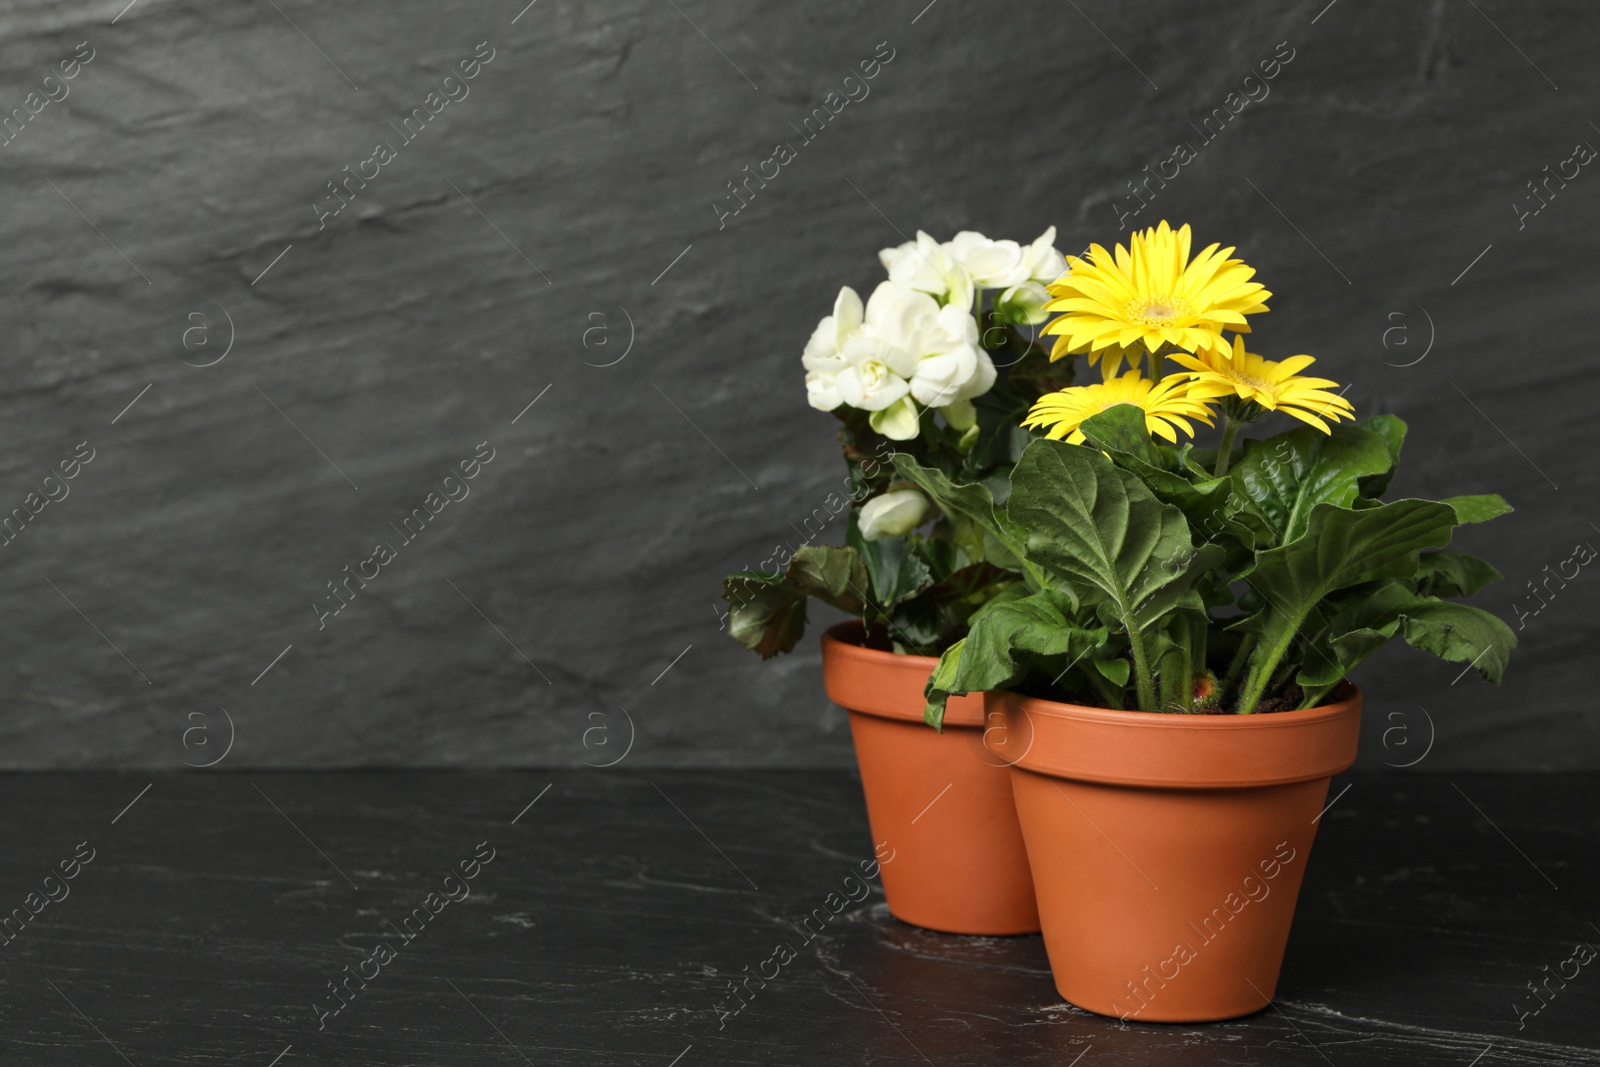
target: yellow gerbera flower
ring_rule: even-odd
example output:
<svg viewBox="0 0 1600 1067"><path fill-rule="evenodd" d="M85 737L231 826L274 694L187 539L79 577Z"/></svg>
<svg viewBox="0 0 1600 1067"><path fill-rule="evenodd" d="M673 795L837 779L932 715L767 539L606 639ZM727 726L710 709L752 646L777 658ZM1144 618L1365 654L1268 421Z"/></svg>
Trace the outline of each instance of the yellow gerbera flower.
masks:
<svg viewBox="0 0 1600 1067"><path fill-rule="evenodd" d="M1324 419L1354 419L1353 406L1338 393L1327 391L1339 384L1328 379L1300 376L1298 372L1316 362L1310 355L1296 355L1281 361L1272 361L1245 351L1242 338L1235 336L1231 354L1219 356L1212 351L1191 356L1180 352L1169 357L1192 372L1189 396L1207 399L1236 396L1270 411L1281 411L1328 433L1332 432Z"/></svg>
<svg viewBox="0 0 1600 1067"><path fill-rule="evenodd" d="M1053 361L1071 353L1088 351L1091 364L1104 357L1106 380L1114 378L1124 358L1137 367L1141 361L1140 342L1152 354L1164 344L1195 352L1210 350L1226 355L1229 347L1221 335L1224 329L1250 332L1245 316L1269 310L1264 303L1272 294L1260 284L1249 280L1256 272L1239 260L1227 258L1236 250L1212 244L1190 261L1191 231L1187 223L1174 232L1164 220L1158 226L1132 235L1127 248L1118 243L1114 256L1099 244L1092 245L1087 259L1067 256L1068 271L1047 288L1054 299L1044 305L1046 310L1063 312L1043 330L1058 337L1050 354Z"/></svg>
<svg viewBox="0 0 1600 1067"><path fill-rule="evenodd" d="M1023 424L1027 428L1049 427L1046 437L1057 440L1066 439L1068 443L1081 444L1086 439L1079 426L1090 417L1119 404L1132 404L1144 410L1148 432L1176 444L1175 426L1191 437L1195 433L1187 419L1195 419L1212 426L1211 412L1204 399L1191 396L1186 374L1169 375L1157 383L1142 377L1136 368L1104 383L1070 387L1042 396L1035 402Z"/></svg>

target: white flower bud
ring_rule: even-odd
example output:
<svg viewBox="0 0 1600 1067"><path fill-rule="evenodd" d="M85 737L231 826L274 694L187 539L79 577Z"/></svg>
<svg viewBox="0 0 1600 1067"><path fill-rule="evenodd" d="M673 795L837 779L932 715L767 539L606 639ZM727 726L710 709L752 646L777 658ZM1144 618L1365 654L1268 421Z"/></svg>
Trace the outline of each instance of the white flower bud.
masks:
<svg viewBox="0 0 1600 1067"><path fill-rule="evenodd" d="M872 541L891 536L903 536L922 523L928 509L928 501L918 490L902 489L885 493L866 502L859 511L858 523L863 539Z"/></svg>

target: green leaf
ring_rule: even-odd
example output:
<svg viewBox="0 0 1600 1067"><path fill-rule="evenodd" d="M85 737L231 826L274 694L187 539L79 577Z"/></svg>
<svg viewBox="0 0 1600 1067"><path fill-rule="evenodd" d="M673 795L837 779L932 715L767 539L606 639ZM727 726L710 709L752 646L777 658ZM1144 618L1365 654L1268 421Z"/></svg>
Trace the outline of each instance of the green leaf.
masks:
<svg viewBox="0 0 1600 1067"><path fill-rule="evenodd" d="M1456 511L1458 523L1464 524L1485 522L1515 510L1499 494L1483 494L1446 498L1442 503L1449 505Z"/></svg>
<svg viewBox="0 0 1600 1067"><path fill-rule="evenodd" d="M904 537L886 537L869 542L860 535L857 512L852 511L847 528L847 543L863 558L869 579L873 606L885 613L933 583L933 577L929 567L915 552Z"/></svg>
<svg viewBox="0 0 1600 1067"><path fill-rule="evenodd" d="M1304 535L1279 547L1260 553L1250 583L1266 600L1265 608L1246 625L1261 636L1237 710L1252 713L1301 626L1323 598L1341 589L1384 578L1409 579L1417 572L1420 550L1447 544L1456 521L1454 510L1444 504L1420 500L1402 500L1359 511L1325 503L1317 505L1309 514Z"/></svg>
<svg viewBox="0 0 1600 1067"><path fill-rule="evenodd" d="M1404 638L1411 646L1431 653L1447 661L1471 663L1486 681L1499 685L1517 640L1511 628L1495 615L1474 606L1434 600L1411 608L1404 613Z"/></svg>
<svg viewBox="0 0 1600 1067"><path fill-rule="evenodd" d="M1503 575L1488 562L1472 554L1449 550L1425 552L1420 557L1417 579L1419 592L1425 595L1444 598L1469 596L1491 583L1502 579Z"/></svg>
<svg viewBox="0 0 1600 1067"><path fill-rule="evenodd" d="M728 622L730 634L747 648L759 653L764 659L792 649L805 630L807 597L815 597L847 613L860 616L868 612L864 598L868 580L862 557L852 548L802 545L784 572L773 575L758 571L739 572L724 579L723 597L729 604Z"/></svg>
<svg viewBox="0 0 1600 1067"><path fill-rule="evenodd" d="M1147 654L1148 631L1159 626L1174 609L1193 610L1201 605L1189 590L1195 576L1218 561L1223 552L1214 546L1194 547L1186 521L1179 509L1158 500L1137 476L1116 466L1096 449L1040 439L1029 446L1013 472L1007 516L1026 532L1025 555L1087 602L1093 602L1128 635L1141 708L1156 711L1152 660Z"/></svg>
<svg viewBox="0 0 1600 1067"><path fill-rule="evenodd" d="M1154 468L1162 468L1162 457L1150 434L1143 409L1133 404L1118 404L1091 417L1082 423L1081 428L1090 446L1111 453L1121 453Z"/></svg>
<svg viewBox="0 0 1600 1067"><path fill-rule="evenodd" d="M1020 599L993 601L974 615L968 636L947 650L929 681L924 721L941 728L945 701L949 694L988 691L1002 687L1024 675L1028 662L1026 655L1079 657L1087 655L1107 639L1103 627L1083 628L1075 622L1072 600L1055 591L1042 591Z"/></svg>
<svg viewBox="0 0 1600 1067"><path fill-rule="evenodd" d="M914 483L947 515L964 517L1004 542L1014 543L1016 538L996 509L994 495L988 487L980 483L955 483L942 471L935 468L921 466L911 456L897 452L893 459L895 467L902 477Z"/></svg>
<svg viewBox="0 0 1600 1067"><path fill-rule="evenodd" d="M1380 497L1387 489L1398 465L1407 430L1407 424L1397 416L1385 414L1372 417L1358 422L1356 426L1376 433L1382 438L1390 456L1389 469L1383 473L1364 476L1359 480L1358 487L1362 496L1372 499Z"/></svg>
<svg viewBox="0 0 1600 1067"><path fill-rule="evenodd" d="M724 578L723 598L729 603L728 626L730 635L742 645L767 659L781 652L790 652L803 634L806 623L806 594L789 583L785 575L771 576L755 571L745 571Z"/></svg>
<svg viewBox="0 0 1600 1067"><path fill-rule="evenodd" d="M1391 580L1365 584L1346 591L1359 594L1341 604L1333 611L1320 640L1309 642L1296 682L1307 690L1330 687L1346 675L1362 660L1396 635L1403 611L1422 601L1404 581ZM1326 609L1343 599L1336 595L1325 599L1319 607Z"/></svg>
<svg viewBox="0 0 1600 1067"><path fill-rule="evenodd" d="M1227 473L1241 492L1257 506L1271 524L1277 544L1287 544L1304 535L1311 510L1323 503L1347 509L1358 498L1362 478L1387 475L1394 463L1386 437L1373 430L1348 424L1335 427L1330 436L1308 425L1264 440L1247 442L1243 458Z"/></svg>
<svg viewBox="0 0 1600 1067"><path fill-rule="evenodd" d="M1367 656L1402 632L1408 644L1454 662L1473 662L1485 679L1498 684L1517 641L1509 626L1492 614L1470 606L1445 602L1431 596L1419 596L1398 580L1379 584L1367 598L1342 610L1327 629L1331 636L1312 645L1296 681L1310 694L1315 690L1326 691Z"/></svg>
<svg viewBox="0 0 1600 1067"><path fill-rule="evenodd" d="M1248 568L1251 551L1257 546L1271 544L1275 537L1272 525L1254 503L1237 491L1231 478L1216 478L1189 465L1190 448L1177 449L1153 443L1147 431L1142 410L1132 405L1117 405L1087 420L1082 427L1091 446L1105 451L1116 465L1138 476L1158 499L1179 508L1202 540L1220 545L1227 553L1218 584L1225 585L1227 580Z"/></svg>

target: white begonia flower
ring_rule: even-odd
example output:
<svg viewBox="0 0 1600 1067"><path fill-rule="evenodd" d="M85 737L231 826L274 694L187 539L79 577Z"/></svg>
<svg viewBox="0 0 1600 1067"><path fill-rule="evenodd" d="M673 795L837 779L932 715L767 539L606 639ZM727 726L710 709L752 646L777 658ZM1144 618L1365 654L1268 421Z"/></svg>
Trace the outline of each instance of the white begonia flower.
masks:
<svg viewBox="0 0 1600 1067"><path fill-rule="evenodd" d="M835 301L833 314L823 318L815 329L804 350L802 361L807 373L805 378L809 403L818 410L831 411L844 402L835 383L836 375L850 366L843 353L849 337L858 331L863 321L863 307L859 295L847 285L841 289Z"/></svg>
<svg viewBox="0 0 1600 1067"><path fill-rule="evenodd" d="M880 252L880 260L889 272L890 280L905 288L927 293L942 303L968 309L972 308L976 291L971 277L942 245L920 229L915 244L906 244Z"/></svg>
<svg viewBox="0 0 1600 1067"><path fill-rule="evenodd" d="M951 258L969 274L976 286L982 289L1006 289L1030 278L1024 250L1017 242L1008 240L991 240L974 231L962 231L944 246Z"/></svg>
<svg viewBox="0 0 1600 1067"><path fill-rule="evenodd" d="M843 404L873 413L870 422L874 430L894 440L913 440L920 432L918 404L938 408L983 394L994 384L996 373L988 354L978 345L978 325L965 307L951 304L941 307L930 294L887 281L880 283L863 308L857 294L847 287L840 291L833 314L820 321L804 352L809 403L822 410L832 410Z"/></svg>
<svg viewBox="0 0 1600 1067"><path fill-rule="evenodd" d="M979 346L976 320L963 308L952 304L940 308L929 295L901 287L892 281L880 283L868 301L863 328L846 346L847 358L873 344L873 356L892 366L907 379L911 397L925 406L941 407L957 399L980 395L994 384L993 364Z"/></svg>
<svg viewBox="0 0 1600 1067"><path fill-rule="evenodd" d="M903 536L921 524L928 510L928 500L915 489L902 489L885 493L866 502L858 513L858 526L864 540L873 541L889 536Z"/></svg>
<svg viewBox="0 0 1600 1067"><path fill-rule="evenodd" d="M1057 228L1052 225L1023 252L1024 265L1027 271L1026 277L1013 284L1020 284L1025 280L1049 285L1067 271L1065 257L1053 247Z"/></svg>

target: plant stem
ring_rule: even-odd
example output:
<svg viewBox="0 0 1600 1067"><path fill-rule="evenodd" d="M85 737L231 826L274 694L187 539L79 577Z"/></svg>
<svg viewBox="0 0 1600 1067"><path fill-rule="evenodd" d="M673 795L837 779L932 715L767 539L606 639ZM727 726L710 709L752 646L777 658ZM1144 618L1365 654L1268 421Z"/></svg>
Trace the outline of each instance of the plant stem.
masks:
<svg viewBox="0 0 1600 1067"><path fill-rule="evenodd" d="M1227 473L1230 464L1231 452L1241 423L1224 414L1222 438L1214 471L1214 477L1220 477Z"/></svg>
<svg viewBox="0 0 1600 1067"><path fill-rule="evenodd" d="M1312 687L1304 691L1304 696L1298 710L1306 710L1318 706L1326 695L1339 682L1335 681L1324 685Z"/></svg>
<svg viewBox="0 0 1600 1067"><path fill-rule="evenodd" d="M1242 637L1239 648L1231 661L1221 684L1222 697L1225 701L1233 689L1246 663L1258 640L1258 634L1248 633Z"/></svg>
<svg viewBox="0 0 1600 1067"><path fill-rule="evenodd" d="M1255 658L1238 705L1237 714L1252 714L1265 692L1304 620L1304 612L1293 620L1293 625L1284 628L1283 635L1271 645L1257 651L1265 653Z"/></svg>
<svg viewBox="0 0 1600 1067"><path fill-rule="evenodd" d="M1178 697L1180 712L1187 714L1193 711L1193 682L1194 674L1192 644L1193 637L1191 624L1188 619L1179 619L1175 627L1180 653L1178 657L1178 678L1175 686L1169 685L1169 689L1174 689Z"/></svg>
<svg viewBox="0 0 1600 1067"><path fill-rule="evenodd" d="M1130 628L1128 634L1129 646L1133 662L1133 670L1138 702L1141 710L1149 712L1159 711L1160 707L1156 694L1153 675L1142 637Z"/></svg>

